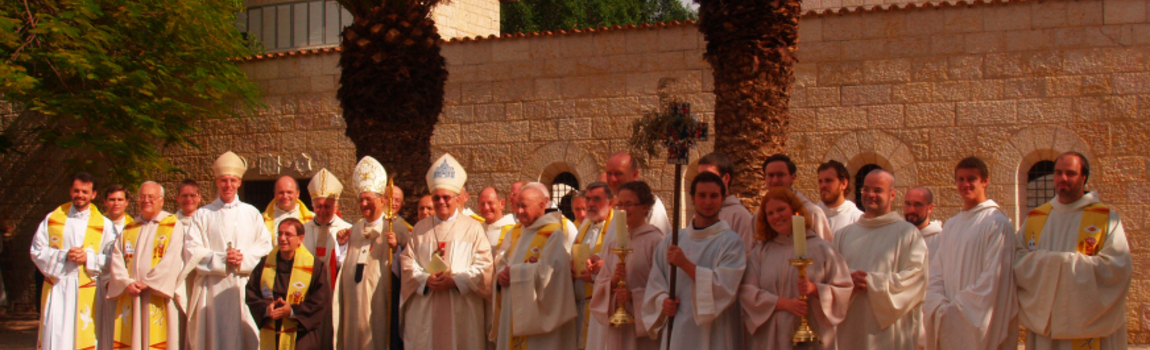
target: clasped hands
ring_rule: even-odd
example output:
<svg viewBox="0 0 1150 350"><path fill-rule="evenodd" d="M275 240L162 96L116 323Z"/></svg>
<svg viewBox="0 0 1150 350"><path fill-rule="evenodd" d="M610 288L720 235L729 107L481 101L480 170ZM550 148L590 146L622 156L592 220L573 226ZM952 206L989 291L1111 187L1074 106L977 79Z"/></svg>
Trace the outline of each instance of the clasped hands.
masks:
<svg viewBox="0 0 1150 350"><path fill-rule="evenodd" d="M235 266L237 267L241 265L243 261L243 255L241 251L237 249L228 249L226 253L226 261L228 265Z"/></svg>
<svg viewBox="0 0 1150 350"><path fill-rule="evenodd" d="M87 258L87 252L83 249L79 247L74 247L69 249L66 256L68 260L76 264L81 265L85 265Z"/></svg>
<svg viewBox="0 0 1150 350"><path fill-rule="evenodd" d="M426 282L426 286L432 291L448 291L456 288L456 283L452 276L447 271L441 271L429 276Z"/></svg>
<svg viewBox="0 0 1150 350"><path fill-rule="evenodd" d="M291 306L285 301L281 298L278 298L268 305L267 312L268 317L274 320L282 319L291 315Z"/></svg>

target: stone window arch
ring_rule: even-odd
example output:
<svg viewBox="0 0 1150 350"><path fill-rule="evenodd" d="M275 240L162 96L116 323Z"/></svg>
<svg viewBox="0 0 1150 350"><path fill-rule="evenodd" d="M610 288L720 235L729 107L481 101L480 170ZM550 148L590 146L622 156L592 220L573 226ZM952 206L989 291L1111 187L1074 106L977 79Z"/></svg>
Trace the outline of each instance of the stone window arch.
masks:
<svg viewBox="0 0 1150 350"><path fill-rule="evenodd" d="M991 185L1001 185L1006 188L1007 194L1001 203L1003 212L1012 219L1017 227L1025 217L1028 208L1027 197L1028 176L1029 170L1041 161L1054 159L1063 152L1074 151L1081 153L1091 160L1095 159L1089 144L1073 130L1058 126L1033 126L1021 130L1008 140L997 145L993 164L989 164L991 168Z"/></svg>
<svg viewBox="0 0 1150 350"><path fill-rule="evenodd" d="M578 178L572 172L562 172L554 176L549 184L550 193L552 200L563 214L565 216L569 218L574 218L573 212L571 208L571 202L570 197L577 193L580 186Z"/></svg>
<svg viewBox="0 0 1150 350"><path fill-rule="evenodd" d="M1042 160L1031 166L1027 172L1026 207L1027 212L1034 209L1051 200L1055 195L1054 179L1053 176L1055 163L1051 160Z"/></svg>

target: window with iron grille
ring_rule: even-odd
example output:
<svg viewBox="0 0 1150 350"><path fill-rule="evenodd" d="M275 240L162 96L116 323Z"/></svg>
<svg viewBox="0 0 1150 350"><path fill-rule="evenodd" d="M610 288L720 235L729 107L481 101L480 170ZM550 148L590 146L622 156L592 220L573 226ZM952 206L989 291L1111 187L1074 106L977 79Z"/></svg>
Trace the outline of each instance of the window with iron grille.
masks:
<svg viewBox="0 0 1150 350"><path fill-rule="evenodd" d="M1049 160L1043 160L1033 165L1027 172L1027 191L1026 195L1027 201L1027 212L1036 208L1050 201L1056 195L1053 176L1055 163Z"/></svg>
<svg viewBox="0 0 1150 350"><path fill-rule="evenodd" d="M872 171L877 169L881 170L882 168L876 164L867 164L862 167L856 172L855 177L854 189L855 195L855 204L859 210L865 210L862 198L862 188L867 174Z"/></svg>
<svg viewBox="0 0 1150 350"><path fill-rule="evenodd" d="M557 175L551 182L551 196L553 203L555 203L564 216L570 219L574 218L573 212L571 208L571 202L570 198L566 198L569 194L574 194L579 187L579 182L575 175L569 172L564 172Z"/></svg>
<svg viewBox="0 0 1150 350"><path fill-rule="evenodd" d="M334 0L315 0L250 7L237 14L236 26L244 35L253 36L267 52L273 52L316 47L330 47L339 45L340 37L343 28L351 24L353 17Z"/></svg>

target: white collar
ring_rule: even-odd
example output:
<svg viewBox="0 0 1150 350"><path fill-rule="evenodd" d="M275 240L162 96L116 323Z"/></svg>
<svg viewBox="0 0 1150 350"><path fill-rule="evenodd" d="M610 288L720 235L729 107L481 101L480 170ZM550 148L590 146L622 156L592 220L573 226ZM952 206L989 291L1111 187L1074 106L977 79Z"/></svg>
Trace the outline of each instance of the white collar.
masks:
<svg viewBox="0 0 1150 350"><path fill-rule="evenodd" d="M448 219L444 220L439 219L437 215L433 214L432 215L431 217L433 218L433 223L436 224L443 222L451 222L457 219L459 215L461 212L457 209Z"/></svg>

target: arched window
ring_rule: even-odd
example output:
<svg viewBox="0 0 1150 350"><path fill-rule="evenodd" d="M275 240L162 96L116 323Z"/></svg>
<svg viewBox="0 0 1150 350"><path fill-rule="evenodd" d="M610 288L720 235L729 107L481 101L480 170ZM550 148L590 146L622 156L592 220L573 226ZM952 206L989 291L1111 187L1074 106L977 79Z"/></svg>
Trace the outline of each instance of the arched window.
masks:
<svg viewBox="0 0 1150 350"><path fill-rule="evenodd" d="M1036 163L1028 170L1027 175L1026 195L1027 197L1027 212L1036 208L1050 201L1055 195L1055 189L1053 176L1055 163L1049 160L1044 160Z"/></svg>
<svg viewBox="0 0 1150 350"><path fill-rule="evenodd" d="M551 196L553 203L555 203L563 214L565 216L571 220L574 216L571 207L571 202L569 198L564 198L579 188L579 182L576 176L569 172L563 172L555 176L551 183Z"/></svg>
<svg viewBox="0 0 1150 350"><path fill-rule="evenodd" d="M865 210L862 198L862 189L865 178L872 171L878 169L883 169L879 165L871 163L863 166L856 172L854 185L855 199L855 205L861 210Z"/></svg>

